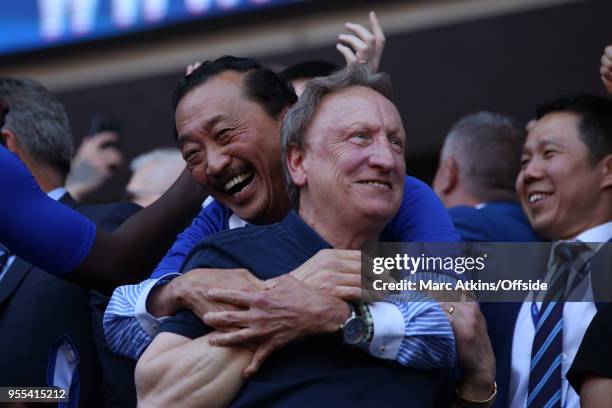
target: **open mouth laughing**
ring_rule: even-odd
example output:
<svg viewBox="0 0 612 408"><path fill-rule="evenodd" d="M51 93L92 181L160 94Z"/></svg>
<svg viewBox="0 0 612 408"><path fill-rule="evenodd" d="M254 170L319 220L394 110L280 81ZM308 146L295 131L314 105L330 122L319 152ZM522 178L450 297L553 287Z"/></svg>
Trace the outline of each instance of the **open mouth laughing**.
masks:
<svg viewBox="0 0 612 408"><path fill-rule="evenodd" d="M223 189L226 193L233 196L244 190L254 179L254 171L249 170L236 175L229 180L224 184Z"/></svg>
<svg viewBox="0 0 612 408"><path fill-rule="evenodd" d="M533 193L528 194L528 201L530 204L534 204L545 200L551 196L552 195L551 193L535 192Z"/></svg>
<svg viewBox="0 0 612 408"><path fill-rule="evenodd" d="M228 176L218 179L214 184L215 190L228 195L231 196L234 201L240 201L242 196L243 199L244 193L252 185L255 178L255 171L250 165L245 165L231 172Z"/></svg>

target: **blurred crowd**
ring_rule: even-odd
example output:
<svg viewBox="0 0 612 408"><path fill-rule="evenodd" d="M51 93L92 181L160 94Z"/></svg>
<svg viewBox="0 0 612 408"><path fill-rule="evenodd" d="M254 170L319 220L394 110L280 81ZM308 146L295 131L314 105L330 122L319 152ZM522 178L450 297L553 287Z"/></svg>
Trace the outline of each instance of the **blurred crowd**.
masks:
<svg viewBox="0 0 612 408"><path fill-rule="evenodd" d="M596 291L588 273L612 238L612 98L588 94L551 95L548 101L535 101L533 118L527 125L502 112L478 111L449 124L432 187L406 174L405 150L412 142L391 99L392 79L379 71L386 37L373 11L368 26L347 22L336 46L347 66L308 60L275 73L253 59L231 56L190 64L172 96L176 147L144 152L130 163L131 178L125 189L125 203L81 204L88 195L102 187L125 161L119 146L120 130L111 126L94 128L75 151L65 108L40 84L30 79L0 78L0 99L2 107L0 188L5 202L0 219L0 387L57 386L70 392L65 406L99 407L261 407L328 406L579 407L612 407L612 310L607 302L563 302L574 290ZM550 242L550 251L538 274L550 284L547 294L513 303L439 300L396 293L375 300L362 295L362 249L371 242ZM606 92L612 95L612 44L602 51L600 76Z"/></svg>

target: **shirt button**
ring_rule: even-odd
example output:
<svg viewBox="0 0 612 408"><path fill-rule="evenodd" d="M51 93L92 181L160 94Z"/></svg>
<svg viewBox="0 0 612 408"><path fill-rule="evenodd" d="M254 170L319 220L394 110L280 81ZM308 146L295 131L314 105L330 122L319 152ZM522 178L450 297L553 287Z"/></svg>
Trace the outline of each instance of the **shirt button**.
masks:
<svg viewBox="0 0 612 408"><path fill-rule="evenodd" d="M562 361L566 361L567 359L567 355L566 353L562 353L561 356Z"/></svg>
<svg viewBox="0 0 612 408"><path fill-rule="evenodd" d="M379 349L380 354L381 353L384 353L386 350L387 349L383 346L382 345Z"/></svg>

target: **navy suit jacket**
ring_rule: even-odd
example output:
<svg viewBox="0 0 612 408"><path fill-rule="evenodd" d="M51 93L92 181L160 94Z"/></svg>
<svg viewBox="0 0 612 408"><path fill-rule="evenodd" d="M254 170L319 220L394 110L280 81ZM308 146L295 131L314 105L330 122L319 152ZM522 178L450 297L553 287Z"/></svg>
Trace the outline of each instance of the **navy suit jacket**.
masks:
<svg viewBox="0 0 612 408"><path fill-rule="evenodd" d="M48 369L54 342L65 336L70 339L78 356L78 373L80 393L80 407L103 407L109 390L104 387L102 368L108 366L103 357L105 343L101 328L94 324L96 317L90 309L90 291L83 287L66 282L17 257L0 283L0 386L46 386ZM119 226L121 222L141 208L131 203L96 205L80 205L66 193L59 201L85 215L104 229L111 230ZM133 378L133 367L126 378Z"/></svg>
<svg viewBox="0 0 612 408"><path fill-rule="evenodd" d="M529 222L518 203L508 201L487 203L484 207L478 209L473 207L465 206L459 206L451 208L448 211L455 226L463 241L478 242L536 242L541 240L533 230Z"/></svg>

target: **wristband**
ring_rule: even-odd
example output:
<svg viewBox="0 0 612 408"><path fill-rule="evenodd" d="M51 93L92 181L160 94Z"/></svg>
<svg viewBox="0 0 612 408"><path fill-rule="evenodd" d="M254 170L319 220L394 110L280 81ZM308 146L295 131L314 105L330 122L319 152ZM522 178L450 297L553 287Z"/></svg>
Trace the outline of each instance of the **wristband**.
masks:
<svg viewBox="0 0 612 408"><path fill-rule="evenodd" d="M467 408L467 407L476 408L487 408L491 406L495 400L497 396L497 385L495 381L494 384L491 396L485 400L472 400L464 398L460 393L456 386L455 391L457 401L459 402L459 406Z"/></svg>

